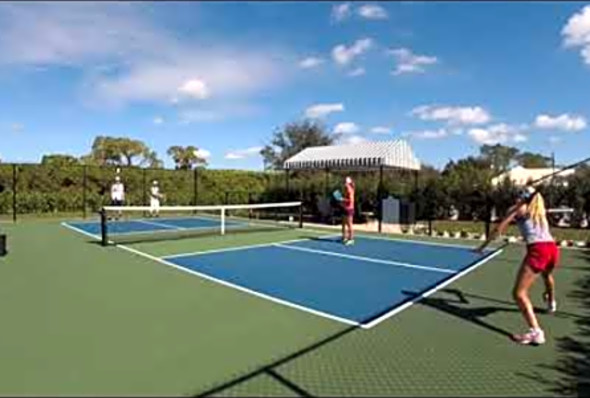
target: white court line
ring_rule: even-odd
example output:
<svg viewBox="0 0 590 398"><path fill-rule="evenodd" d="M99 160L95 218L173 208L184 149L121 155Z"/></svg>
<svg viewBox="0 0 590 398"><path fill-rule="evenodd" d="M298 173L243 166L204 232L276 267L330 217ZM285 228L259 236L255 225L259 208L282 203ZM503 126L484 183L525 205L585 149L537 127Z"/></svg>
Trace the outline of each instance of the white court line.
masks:
<svg viewBox="0 0 590 398"><path fill-rule="evenodd" d="M475 269L501 253L502 249L499 250L462 271L417 297L395 308L389 312L365 324L361 324L357 322L319 311L283 300L218 279L202 273L184 268L165 260L117 243L116 247L171 267L175 268L180 271L188 273L252 295L318 316L355 326L359 326L364 329L369 329L410 307L418 301L429 296L439 290ZM100 239L98 236L87 232L63 222L63 226L95 239ZM234 248L228 248L203 252L197 252L194 254L201 254L215 252L229 251ZM273 244L264 244L260 245L254 245L235 248L237 250L253 247L260 247L272 245ZM321 238L328 238L340 235L330 235L318 237ZM300 239L299 241L303 241L308 239Z"/></svg>
<svg viewBox="0 0 590 398"><path fill-rule="evenodd" d="M369 234L355 232L355 236L369 239L389 241L404 242L417 243L436 246L441 246L472 249L478 245L472 246L468 245L447 243L442 242L411 239L397 238L387 234L380 236ZM316 231L316 233L318 229L327 229L320 227L316 229L304 227L300 229L311 231ZM436 237L429 237L433 239L436 239Z"/></svg>
<svg viewBox="0 0 590 398"><path fill-rule="evenodd" d="M386 236L382 237L380 236L370 235L355 233L355 236L358 236L359 238L363 238L388 241L401 242L416 243L425 245L434 246L452 247L460 249L472 249L478 246L476 245L472 246L466 245L462 245L458 243L453 243L435 242L423 240L411 239L407 239L397 238Z"/></svg>
<svg viewBox="0 0 590 398"><path fill-rule="evenodd" d="M389 241L404 242L415 243L434 246L439 246L455 248L472 249L478 245L471 246L467 245L446 243L440 242L426 241L411 239L406 239L390 237L382 237L357 233L356 236L370 239L379 240Z"/></svg>
<svg viewBox="0 0 590 398"><path fill-rule="evenodd" d="M343 318L320 311L309 308L250 289L226 281L192 270L177 265L162 258L156 257L123 245L119 245L115 246L124 250L174 268L180 271L185 272L222 285L228 287L247 293L266 300L296 309L322 317L350 325L359 326L358 322Z"/></svg>
<svg viewBox="0 0 590 398"><path fill-rule="evenodd" d="M97 235L92 234L88 232L73 226L65 222L62 222L61 225L72 230L85 235L93 238L99 240L101 240L101 238Z"/></svg>
<svg viewBox="0 0 590 398"><path fill-rule="evenodd" d="M501 253L504 249L500 249L487 257L486 257L460 272L458 273L427 291L407 302L397 307L368 323L359 325L365 329L369 329L403 311L422 299L427 297L477 268Z"/></svg>
<svg viewBox="0 0 590 398"><path fill-rule="evenodd" d="M274 246L280 247L286 249L307 252L350 259L396 266L433 271L437 272L455 274L456 271L435 267L424 266L413 264L379 259L367 257L346 254L327 251L287 245L279 243L275 243Z"/></svg>
<svg viewBox="0 0 590 398"><path fill-rule="evenodd" d="M269 247L277 244L292 243L310 240L310 238L299 238L301 239L296 239L277 242L273 242L257 244L240 246L208 250L176 254L168 256L164 256L165 259L169 259L183 257L195 256L207 254L229 252L234 251L245 250L255 248ZM322 239L334 237L336 235L319 236L315 239Z"/></svg>
<svg viewBox="0 0 590 398"><path fill-rule="evenodd" d="M133 221L141 223L148 225L151 225L166 228L166 229L183 230L187 228L182 227L165 224L151 221L145 220L141 219L143 220L133 220Z"/></svg>

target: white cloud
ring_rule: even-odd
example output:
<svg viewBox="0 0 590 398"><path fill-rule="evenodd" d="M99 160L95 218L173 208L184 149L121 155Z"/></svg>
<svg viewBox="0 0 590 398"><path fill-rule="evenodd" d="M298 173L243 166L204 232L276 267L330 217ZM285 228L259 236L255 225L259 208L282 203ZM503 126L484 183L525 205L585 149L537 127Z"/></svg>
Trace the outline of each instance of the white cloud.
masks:
<svg viewBox="0 0 590 398"><path fill-rule="evenodd" d="M323 59L318 57L307 57L299 62L299 67L303 69L309 69L317 67L325 62L324 61Z"/></svg>
<svg viewBox="0 0 590 398"><path fill-rule="evenodd" d="M371 133L380 134L390 134L391 132L391 128L384 126L376 126L371 129Z"/></svg>
<svg viewBox="0 0 590 398"><path fill-rule="evenodd" d="M205 82L199 79L191 79L184 82L178 89L181 94L189 98L202 100L207 98L210 96L210 92Z"/></svg>
<svg viewBox="0 0 590 398"><path fill-rule="evenodd" d="M182 38L156 24L153 16L147 14L145 7L123 3L57 3L0 4L0 24L2 31L0 38L0 66L27 67L65 67L78 69L83 72L83 83L79 90L88 104L121 106L131 102L144 102L169 103L178 94L177 89L197 76L205 83L208 91L225 98L242 96L268 89L281 80L287 67L289 57L274 50L271 57L268 51L252 47L238 47L228 43L220 42L204 44ZM198 95L203 96L202 89Z"/></svg>
<svg viewBox="0 0 590 398"><path fill-rule="evenodd" d="M413 54L412 51L406 48L399 48L391 50L387 52L395 57L397 62L396 69L391 73L394 75L399 75L407 73L421 73L425 72L425 66L437 64L438 62L438 58L433 56L419 55Z"/></svg>
<svg viewBox="0 0 590 398"><path fill-rule="evenodd" d="M15 133L19 133L24 131L25 127L23 124L19 123L12 123L10 127L11 131Z"/></svg>
<svg viewBox="0 0 590 398"><path fill-rule="evenodd" d="M351 12L351 4L349 3L344 3L337 5L333 6L331 16L333 21L338 22L340 22L346 19L350 16Z"/></svg>
<svg viewBox="0 0 590 398"><path fill-rule="evenodd" d="M207 159L211 157L211 152L207 150L201 148L199 149L198 149L194 152L196 156L201 157L199 158Z"/></svg>
<svg viewBox="0 0 590 398"><path fill-rule="evenodd" d="M475 141L480 144L489 144L487 145L504 144L510 142L518 143L526 141L527 137L522 133L529 128L525 125L510 125L502 123L483 128L473 128L468 131L468 135Z"/></svg>
<svg viewBox="0 0 590 398"><path fill-rule="evenodd" d="M585 129L587 126L587 122L585 118L580 116L565 114L560 115L555 117L544 114L536 116L534 126L540 129L546 129L566 131L572 132L576 132Z"/></svg>
<svg viewBox="0 0 590 398"><path fill-rule="evenodd" d="M583 9L570 17L566 25L562 29L561 33L563 37L563 42L566 47L573 47L571 48L580 47L580 52L586 64L590 66L590 5L586 5Z"/></svg>
<svg viewBox="0 0 590 398"><path fill-rule="evenodd" d="M341 122L343 123L339 123L333 128L333 133L338 134L353 134L358 133L360 129L358 125L352 122Z"/></svg>
<svg viewBox="0 0 590 398"><path fill-rule="evenodd" d="M310 107L305 110L305 117L315 119L325 117L331 113L344 111L344 105L341 103L334 103L330 104L317 104Z"/></svg>
<svg viewBox="0 0 590 398"><path fill-rule="evenodd" d="M364 68L362 67L358 67L348 72L348 76L352 77L356 77L360 76L365 75L366 72Z"/></svg>
<svg viewBox="0 0 590 398"><path fill-rule="evenodd" d="M419 139L439 139L447 137L449 135L449 131L445 129L439 129L437 130L433 130L413 131L404 133L403 135Z"/></svg>
<svg viewBox="0 0 590 398"><path fill-rule="evenodd" d="M367 4L358 8L358 13L362 18L374 20L387 19L388 15L387 11L382 7L378 5L371 4Z"/></svg>
<svg viewBox="0 0 590 398"><path fill-rule="evenodd" d="M335 62L340 65L346 65L353 61L357 57L361 55L371 48L373 44L372 39L368 38L358 39L354 44L352 44L349 48L342 44L335 46L332 51L332 57Z"/></svg>
<svg viewBox="0 0 590 398"><path fill-rule="evenodd" d="M156 125L160 125L164 123L164 119L162 117L158 116L153 119L153 123Z"/></svg>
<svg viewBox="0 0 590 398"><path fill-rule="evenodd" d="M224 119L224 116L221 112L212 110L184 110L179 113L179 124L185 125L194 123L207 122L211 122L218 121Z"/></svg>
<svg viewBox="0 0 590 398"><path fill-rule="evenodd" d="M357 135L346 135L345 137L344 135L340 141L340 143L347 145L354 145L366 142L368 142L369 141L365 138L361 136Z"/></svg>
<svg viewBox="0 0 590 398"><path fill-rule="evenodd" d="M454 125L462 125L485 124L491 120L491 116L488 111L479 106L469 107L461 107L428 105L414 108L411 112L411 115L418 116L421 120L434 121L444 121Z"/></svg>
<svg viewBox="0 0 590 398"><path fill-rule="evenodd" d="M238 150L228 152L225 156L225 159L233 160L242 159L250 157L259 155L261 150L262 150L262 147L252 147L244 149Z"/></svg>
<svg viewBox="0 0 590 398"><path fill-rule="evenodd" d="M528 139L529 138L525 135L521 133L518 133L513 136L513 141L517 143L524 142L526 142Z"/></svg>
<svg viewBox="0 0 590 398"><path fill-rule="evenodd" d="M214 122L233 118L248 117L260 114L260 109L253 105L235 104L229 103L225 103L221 105L210 106L206 108L198 108L188 107L180 109L178 113L178 120L179 124L186 125L195 123L210 122Z"/></svg>

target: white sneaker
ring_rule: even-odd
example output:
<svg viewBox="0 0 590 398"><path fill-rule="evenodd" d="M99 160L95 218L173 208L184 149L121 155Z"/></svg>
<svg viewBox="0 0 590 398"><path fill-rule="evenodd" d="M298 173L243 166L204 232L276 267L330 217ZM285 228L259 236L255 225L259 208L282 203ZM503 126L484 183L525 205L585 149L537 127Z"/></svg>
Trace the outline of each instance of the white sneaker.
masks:
<svg viewBox="0 0 590 398"><path fill-rule="evenodd" d="M513 340L520 344L527 345L540 345L545 343L545 337L543 329L536 329L530 328L527 333L521 334L513 335Z"/></svg>
<svg viewBox="0 0 590 398"><path fill-rule="evenodd" d="M546 291L543 295L543 299L546 303L547 307L547 312L550 313L555 313L556 311L557 306L556 301L555 299L549 302L548 298L549 298L548 292L547 294Z"/></svg>

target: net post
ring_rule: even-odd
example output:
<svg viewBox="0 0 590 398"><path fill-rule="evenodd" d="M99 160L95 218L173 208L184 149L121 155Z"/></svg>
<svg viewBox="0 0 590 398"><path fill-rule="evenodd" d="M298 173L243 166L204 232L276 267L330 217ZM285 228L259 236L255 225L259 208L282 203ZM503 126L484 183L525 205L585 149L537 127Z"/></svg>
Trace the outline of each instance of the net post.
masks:
<svg viewBox="0 0 590 398"><path fill-rule="evenodd" d="M107 222L107 218L105 209L101 208L100 212L101 232L101 245L103 246L107 246L108 244Z"/></svg>
<svg viewBox="0 0 590 398"><path fill-rule="evenodd" d="M16 174L17 176L17 165L13 163L12 168L12 194L13 192L12 199L13 219L13 223L16 223L17 219L17 179Z"/></svg>
<svg viewBox="0 0 590 398"><path fill-rule="evenodd" d="M299 216L299 228L303 228L303 204L302 197L300 197L299 213L298 218Z"/></svg>
<svg viewBox="0 0 590 398"><path fill-rule="evenodd" d="M224 208L222 208L221 211L221 235L225 235L225 213L226 209Z"/></svg>

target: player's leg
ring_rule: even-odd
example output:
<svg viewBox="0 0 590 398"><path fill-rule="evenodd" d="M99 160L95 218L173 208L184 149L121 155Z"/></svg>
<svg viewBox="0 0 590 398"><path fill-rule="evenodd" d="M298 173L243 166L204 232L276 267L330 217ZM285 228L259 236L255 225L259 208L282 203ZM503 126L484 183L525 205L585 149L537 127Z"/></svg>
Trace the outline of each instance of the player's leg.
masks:
<svg viewBox="0 0 590 398"><path fill-rule="evenodd" d="M156 199L154 205L154 215L155 217L159 217L160 200L158 199Z"/></svg>
<svg viewBox="0 0 590 398"><path fill-rule="evenodd" d="M529 328L529 332L519 335L513 336L516 341L523 344L543 344L545 341L544 333L540 327L531 301L529 295L529 289L539 274L528 264L526 258L520 268L513 291L513 296Z"/></svg>
<svg viewBox="0 0 590 398"><path fill-rule="evenodd" d="M553 275L553 269L543 272L542 275L545 287L545 290L543 296L544 301L547 303L547 310L552 313L556 311L555 288L555 283Z"/></svg>
<svg viewBox="0 0 590 398"><path fill-rule="evenodd" d="M348 213L347 221L348 231L348 237L349 241L354 242L353 220L354 216L354 209L350 209Z"/></svg>
<svg viewBox="0 0 590 398"><path fill-rule="evenodd" d="M149 216L153 218L156 212L156 207L155 200L152 196L152 198L150 198L150 203Z"/></svg>
<svg viewBox="0 0 590 398"><path fill-rule="evenodd" d="M347 216L346 212L342 212L342 242L345 243L346 243L347 239L346 230Z"/></svg>
<svg viewBox="0 0 590 398"><path fill-rule="evenodd" d="M556 311L555 286L555 282L553 274L555 269L558 265L560 256L559 249L556 244L552 244L549 250L551 255L551 260L548 267L542 274L545 287L545 291L543 295L543 298L547 305L548 312L553 313Z"/></svg>

